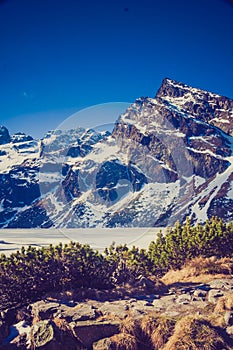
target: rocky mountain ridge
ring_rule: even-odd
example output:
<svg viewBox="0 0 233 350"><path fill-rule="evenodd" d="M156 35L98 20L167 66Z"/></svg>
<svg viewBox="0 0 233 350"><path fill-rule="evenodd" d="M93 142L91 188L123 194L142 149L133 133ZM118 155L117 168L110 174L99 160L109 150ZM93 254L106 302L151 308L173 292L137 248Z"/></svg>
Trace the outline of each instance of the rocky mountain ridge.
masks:
<svg viewBox="0 0 233 350"><path fill-rule="evenodd" d="M214 215L219 216L228 221L233 220L233 158L232 154L233 134L233 100L222 96L188 86L166 78L154 98L138 98L117 120L112 133L80 128L67 131L57 130L49 133L41 140L33 140L30 136L20 133L10 136L7 128L1 127L0 132L0 227L97 227L139 226L144 227L173 225L176 220L183 220L188 215L195 221L201 222Z"/></svg>

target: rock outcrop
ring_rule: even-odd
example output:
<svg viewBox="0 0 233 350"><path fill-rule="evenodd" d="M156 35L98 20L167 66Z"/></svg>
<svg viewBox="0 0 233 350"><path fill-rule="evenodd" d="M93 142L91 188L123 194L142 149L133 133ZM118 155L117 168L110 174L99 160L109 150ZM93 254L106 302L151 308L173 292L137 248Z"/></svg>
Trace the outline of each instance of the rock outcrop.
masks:
<svg viewBox="0 0 233 350"><path fill-rule="evenodd" d="M149 329L144 322L149 322L151 318L159 315L175 322L188 316L207 317L211 314L212 319L221 319L221 333L233 343L232 329L233 325L233 278L217 278L205 283L177 283L162 289L156 294L136 294L132 296L111 300L110 293L108 302L90 298L85 301L49 300L45 299L22 308L20 307L1 312L0 349L18 349L69 350L100 349L105 350L112 349L113 344L123 342L124 336L130 344L135 344L135 338L126 333L120 334L124 324L131 329L132 325L129 320L136 322L143 320L145 329Z"/></svg>
<svg viewBox="0 0 233 350"><path fill-rule="evenodd" d="M9 143L11 139L9 133L8 129L6 127L2 126L0 126L0 145L3 145Z"/></svg>

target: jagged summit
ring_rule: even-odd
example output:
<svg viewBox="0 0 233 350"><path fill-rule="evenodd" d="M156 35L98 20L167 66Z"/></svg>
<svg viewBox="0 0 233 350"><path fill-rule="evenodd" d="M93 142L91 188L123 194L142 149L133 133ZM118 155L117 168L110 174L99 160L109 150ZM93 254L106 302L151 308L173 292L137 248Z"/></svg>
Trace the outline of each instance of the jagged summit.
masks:
<svg viewBox="0 0 233 350"><path fill-rule="evenodd" d="M164 103L174 107L178 111L184 113L190 117L196 118L205 122L212 124L221 129L228 134L233 135L233 100L229 99L229 98L200 89L191 87L182 83L166 78L163 82L156 95L156 99L161 99Z"/></svg>
<svg viewBox="0 0 233 350"><path fill-rule="evenodd" d="M168 94L171 87L176 88L175 91L178 91L179 88L182 92L192 91L196 93L203 93L214 96L219 97L224 97L216 93L205 90L200 88L192 87L192 86L176 80L168 78L164 78L160 87L155 97L159 97L161 91L165 92L167 90ZM176 97L180 97L178 96L173 96Z"/></svg>
<svg viewBox="0 0 233 350"><path fill-rule="evenodd" d="M231 99L183 84L166 78L154 98L138 98L117 120L112 133L78 128L74 130L50 132L42 140L37 141L22 133L10 136L4 128L0 130L0 227L85 227L150 226L173 225L176 220L184 220L187 215L194 221L204 221L211 216L216 215L227 221L233 219L233 103Z"/></svg>

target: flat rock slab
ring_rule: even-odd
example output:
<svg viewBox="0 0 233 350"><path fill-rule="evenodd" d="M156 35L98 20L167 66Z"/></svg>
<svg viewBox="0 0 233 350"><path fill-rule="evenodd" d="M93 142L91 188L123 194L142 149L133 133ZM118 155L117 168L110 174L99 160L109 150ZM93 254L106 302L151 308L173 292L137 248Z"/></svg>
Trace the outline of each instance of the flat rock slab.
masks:
<svg viewBox="0 0 233 350"><path fill-rule="evenodd" d="M159 298L161 299L155 300L153 301L154 310L159 312L166 313L170 313L177 312L181 314L184 313L196 311L199 309L204 309L208 304L208 302L203 300L202 298L196 298L198 297L193 298L190 294L184 294L176 296L177 295L171 294L173 295L169 295Z"/></svg>
<svg viewBox="0 0 233 350"><path fill-rule="evenodd" d="M181 304L189 304L191 301L191 295L189 294L181 294L183 295L179 295L176 299L176 303Z"/></svg>
<svg viewBox="0 0 233 350"><path fill-rule="evenodd" d="M69 325L71 325L75 335L80 340L83 345L89 349L92 349L92 344L97 341L103 338L108 338L115 334L119 333L119 329L120 323L116 321L106 321L102 322L98 321L79 321L81 322L76 322Z"/></svg>
<svg viewBox="0 0 233 350"><path fill-rule="evenodd" d="M43 300L41 301L39 301L33 304L31 304L32 310L32 316L37 318L40 320L44 320L52 318L58 311L60 307L60 304L56 302L47 302Z"/></svg>
<svg viewBox="0 0 233 350"><path fill-rule="evenodd" d="M135 299L123 300L114 301L112 302L94 303L94 305L102 315L111 318L125 319L128 315L130 315L134 314L134 316L139 315L143 315L148 312L153 311L154 307L153 303L146 300L139 300ZM134 311L137 310L138 312ZM158 300L160 299L155 299Z"/></svg>
<svg viewBox="0 0 233 350"><path fill-rule="evenodd" d="M224 293L219 289L211 289L208 294L208 302L213 303L217 303L218 299L223 296L224 296Z"/></svg>
<svg viewBox="0 0 233 350"><path fill-rule="evenodd" d="M76 304L72 307L54 302L39 301L31 305L32 307L32 315L40 320L52 319L54 317L64 318L67 322L78 321L93 320L97 318L102 315L100 311L96 310L91 304L84 303Z"/></svg>
<svg viewBox="0 0 233 350"><path fill-rule="evenodd" d="M103 314L99 310L94 307L94 306L83 303L81 303L74 307L70 307L64 306L62 307L60 313L56 316L66 319L67 322L86 321L89 320L94 320Z"/></svg>
<svg viewBox="0 0 233 350"><path fill-rule="evenodd" d="M154 300L153 302L154 308L157 310L155 311L160 311L162 312L168 309L169 307L174 306L176 300L176 296L173 294L162 297L162 298Z"/></svg>
<svg viewBox="0 0 233 350"><path fill-rule="evenodd" d="M218 279L214 280L210 282L209 283L210 288L213 289L221 289L222 291L224 290L228 291L233 290L233 279Z"/></svg>
<svg viewBox="0 0 233 350"><path fill-rule="evenodd" d="M127 317L129 310L131 306L124 300L118 300L120 301L112 302L105 302L101 304L98 304L98 310L105 316L116 317L120 319L123 319Z"/></svg>

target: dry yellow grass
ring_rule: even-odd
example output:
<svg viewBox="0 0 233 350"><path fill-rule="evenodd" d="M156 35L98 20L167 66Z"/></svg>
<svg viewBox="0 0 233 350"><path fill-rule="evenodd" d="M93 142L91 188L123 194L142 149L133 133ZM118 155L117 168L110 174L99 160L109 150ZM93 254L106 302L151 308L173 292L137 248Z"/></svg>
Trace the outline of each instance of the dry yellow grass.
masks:
<svg viewBox="0 0 233 350"><path fill-rule="evenodd" d="M186 264L185 264L183 268L179 270L171 270L160 280L167 285L170 284L181 282L205 283L216 278L228 278L231 274L233 270L233 258L224 258L218 259L215 257L206 258L198 257L193 259Z"/></svg>
<svg viewBox="0 0 233 350"><path fill-rule="evenodd" d="M120 329L121 333L126 334L128 334L134 337L139 340L140 338L141 340L142 333L140 324L140 320L133 319L133 317L127 317L121 322Z"/></svg>
<svg viewBox="0 0 233 350"><path fill-rule="evenodd" d="M159 350L164 346L168 339L172 334L174 330L175 324L175 320L169 317L160 315L157 313L152 313L145 316L140 319L141 320L136 320L130 317L126 318L121 324L120 330L122 334L133 336L136 340L138 345L140 349L154 349Z"/></svg>
<svg viewBox="0 0 233 350"><path fill-rule="evenodd" d="M171 318L165 316L159 315L161 316L154 314L156 315L148 315L142 318L141 322L141 326L142 330L148 337L152 346L157 350L162 349L165 344L174 331L175 324L175 320Z"/></svg>
<svg viewBox="0 0 233 350"><path fill-rule="evenodd" d="M132 335L128 334L121 333L116 335L115 335L110 338L110 343L108 346L109 349L116 350L138 350L138 347L136 339Z"/></svg>
<svg viewBox="0 0 233 350"><path fill-rule="evenodd" d="M177 322L174 332L166 344L161 350L217 350L227 348L222 337L218 333L214 327L205 319L196 317L187 316Z"/></svg>
<svg viewBox="0 0 233 350"><path fill-rule="evenodd" d="M141 326L142 331L146 334L150 336L153 332L158 326L159 320L158 322L159 316L159 314L157 313L153 314L152 314L144 316L141 320L140 326Z"/></svg>
<svg viewBox="0 0 233 350"><path fill-rule="evenodd" d="M57 318L53 318L53 321L56 326L62 331L67 332L67 331L71 331L71 329L69 325L65 319Z"/></svg>
<svg viewBox="0 0 233 350"><path fill-rule="evenodd" d="M37 315L33 317L32 324L33 325L38 322L41 321L41 320L38 315Z"/></svg>
<svg viewBox="0 0 233 350"><path fill-rule="evenodd" d="M174 330L175 325L175 321L171 319L165 317L161 317L157 328L151 335L151 340L152 344L155 348L159 350L163 348L163 347L166 343L172 334Z"/></svg>

